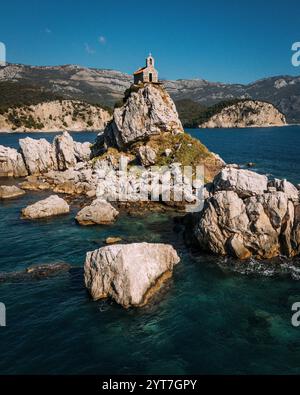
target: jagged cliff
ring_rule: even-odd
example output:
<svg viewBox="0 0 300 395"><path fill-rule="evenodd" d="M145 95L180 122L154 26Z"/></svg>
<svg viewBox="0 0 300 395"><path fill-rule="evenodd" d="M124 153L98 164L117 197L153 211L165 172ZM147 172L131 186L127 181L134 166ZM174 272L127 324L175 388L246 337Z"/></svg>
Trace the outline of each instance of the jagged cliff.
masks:
<svg viewBox="0 0 300 395"><path fill-rule="evenodd" d="M191 166L204 165L206 179L210 181L223 165L222 160L210 151L198 140L194 139L184 131L174 103L162 84L147 84L133 85L125 93L122 106L114 110L113 119L106 127L104 133L99 134L96 142L92 149L92 154L95 158L110 155L113 149L118 152L131 155L131 160L136 161L146 167L153 165L164 166L169 166L175 163L184 166Z"/></svg>
<svg viewBox="0 0 300 395"><path fill-rule="evenodd" d="M171 132L175 134L184 132L173 101L162 85L148 83L141 85L133 85L125 92L124 103L121 107L114 110L113 120L105 130L105 136L109 143L122 148L136 141L145 139L146 137L164 132Z"/></svg>
<svg viewBox="0 0 300 395"><path fill-rule="evenodd" d="M245 100L229 106L223 109L218 113L212 116L208 121L201 124L200 128L227 128L258 127L281 126L286 125L286 119L284 115L270 103L262 102L261 101Z"/></svg>
<svg viewBox="0 0 300 395"><path fill-rule="evenodd" d="M100 131L104 129L107 123L111 118L109 112L96 105L91 105L80 101L64 100L55 100L34 105L24 106L9 108L0 115L0 132L11 132L54 131L63 131L67 130L74 131L84 131L93 130Z"/></svg>

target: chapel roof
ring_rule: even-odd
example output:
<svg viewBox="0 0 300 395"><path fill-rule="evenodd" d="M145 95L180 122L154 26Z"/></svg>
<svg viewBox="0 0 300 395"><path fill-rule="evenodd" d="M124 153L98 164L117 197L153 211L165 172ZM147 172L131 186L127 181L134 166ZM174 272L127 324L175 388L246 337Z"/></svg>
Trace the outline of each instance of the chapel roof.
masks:
<svg viewBox="0 0 300 395"><path fill-rule="evenodd" d="M143 67L141 68L140 68L134 72L134 76L135 75L142 73L142 71L146 69L148 67Z"/></svg>

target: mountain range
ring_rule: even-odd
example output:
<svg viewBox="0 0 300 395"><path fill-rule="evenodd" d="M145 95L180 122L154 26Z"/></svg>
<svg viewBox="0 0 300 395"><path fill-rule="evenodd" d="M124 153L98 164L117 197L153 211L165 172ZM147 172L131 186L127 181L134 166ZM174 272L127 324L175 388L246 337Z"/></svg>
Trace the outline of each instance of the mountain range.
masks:
<svg viewBox="0 0 300 395"><path fill-rule="evenodd" d="M26 84L46 91L58 97L65 99L79 100L111 107L121 100L125 91L132 82L132 76L115 70L88 68L75 65L51 66L30 66L18 64L8 64L0 68L0 83L11 82L17 91L19 84ZM300 76L276 76L256 81L249 84L229 84L196 79L166 80L162 81L172 98L177 102L189 100L205 107L221 102L238 98L244 99L248 98L270 102L286 115L288 123L300 123Z"/></svg>

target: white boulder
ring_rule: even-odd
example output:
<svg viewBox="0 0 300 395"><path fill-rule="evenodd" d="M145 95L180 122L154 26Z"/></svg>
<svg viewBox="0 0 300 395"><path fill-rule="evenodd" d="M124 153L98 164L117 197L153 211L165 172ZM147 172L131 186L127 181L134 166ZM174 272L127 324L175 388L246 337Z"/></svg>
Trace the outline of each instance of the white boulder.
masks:
<svg viewBox="0 0 300 395"><path fill-rule="evenodd" d="M104 200L100 199L96 199L90 205L85 207L79 211L76 217L77 222L82 225L108 224L113 223L118 215L119 213L110 203Z"/></svg>
<svg viewBox="0 0 300 395"><path fill-rule="evenodd" d="M221 190L234 191L242 198L260 194L264 193L267 189L268 183L268 179L265 175L261 175L255 172L247 170L237 169L233 167L225 167L215 178L213 182L215 190L217 191Z"/></svg>
<svg viewBox="0 0 300 395"><path fill-rule="evenodd" d="M42 174L49 171L53 169L57 169L57 164L55 152L51 144L47 140L43 138L38 140L27 137L19 140L21 150L29 175L35 175Z"/></svg>
<svg viewBox="0 0 300 395"><path fill-rule="evenodd" d="M171 276L173 268L180 260L175 250L171 245L161 244L136 243L127 245L121 244L107 246L91 252L87 253L84 269L85 273L85 284L91 295L94 300L110 297L126 308L133 306L141 306L145 305L153 294L158 290L165 280Z"/></svg>
<svg viewBox="0 0 300 395"><path fill-rule="evenodd" d="M67 202L63 199L56 195L53 195L45 199L37 202L27 207L22 210L22 217L29 219L34 219L50 217L59 215L69 213L70 208Z"/></svg>
<svg viewBox="0 0 300 395"><path fill-rule="evenodd" d="M22 155L15 149L7 147L0 145L0 177L24 177L28 175L28 174Z"/></svg>
<svg viewBox="0 0 300 395"><path fill-rule="evenodd" d="M4 186L0 186L0 199L6 199L13 198L21 196L25 194L25 191L21 189L16 186L8 186L2 185Z"/></svg>

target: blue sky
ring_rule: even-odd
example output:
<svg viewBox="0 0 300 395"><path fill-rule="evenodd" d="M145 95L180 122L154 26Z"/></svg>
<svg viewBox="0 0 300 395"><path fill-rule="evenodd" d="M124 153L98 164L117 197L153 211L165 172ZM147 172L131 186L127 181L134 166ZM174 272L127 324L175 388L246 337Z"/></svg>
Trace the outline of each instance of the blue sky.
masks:
<svg viewBox="0 0 300 395"><path fill-rule="evenodd" d="M296 68L291 65L291 47L293 43L300 40L300 0L240 0L215 1L185 0L152 0L148 6L146 2L127 0L79 0L75 1L67 0L10 0L1 4L0 39L7 46L7 58L8 62L41 65L76 64L90 67L116 69L124 72L131 73L144 63L145 57L150 50L156 59L156 65L162 78L174 79L185 78L202 78L212 81L247 83L264 77L282 74L300 75L300 67Z"/></svg>

